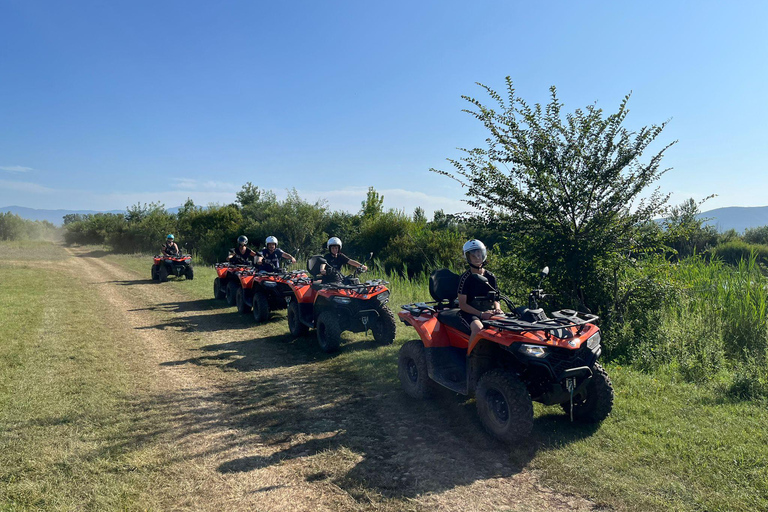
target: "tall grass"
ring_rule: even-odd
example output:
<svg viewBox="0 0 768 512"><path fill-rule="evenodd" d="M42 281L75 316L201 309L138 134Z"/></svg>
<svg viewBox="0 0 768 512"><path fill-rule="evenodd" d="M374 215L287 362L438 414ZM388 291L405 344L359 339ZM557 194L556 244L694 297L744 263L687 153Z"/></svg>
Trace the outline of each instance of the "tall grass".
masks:
<svg viewBox="0 0 768 512"><path fill-rule="evenodd" d="M651 347L658 362L671 362L687 379L695 381L724 380L729 383L729 391L743 398L750 398L758 395L768 397L768 371L764 368L768 357L768 282L758 264L756 254L752 253L748 259L741 259L735 268L716 259L706 262L700 257L691 257L677 265L671 275L678 292L675 300L670 302L665 308L663 327L667 346Z"/></svg>

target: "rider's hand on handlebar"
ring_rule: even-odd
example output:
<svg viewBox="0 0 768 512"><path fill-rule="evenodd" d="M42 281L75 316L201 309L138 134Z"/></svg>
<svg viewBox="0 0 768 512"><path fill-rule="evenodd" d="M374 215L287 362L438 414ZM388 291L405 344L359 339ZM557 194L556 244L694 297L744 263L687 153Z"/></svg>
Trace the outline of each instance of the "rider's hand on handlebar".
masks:
<svg viewBox="0 0 768 512"><path fill-rule="evenodd" d="M365 265L361 265L359 268L362 272L366 272L368 269L369 268Z"/></svg>

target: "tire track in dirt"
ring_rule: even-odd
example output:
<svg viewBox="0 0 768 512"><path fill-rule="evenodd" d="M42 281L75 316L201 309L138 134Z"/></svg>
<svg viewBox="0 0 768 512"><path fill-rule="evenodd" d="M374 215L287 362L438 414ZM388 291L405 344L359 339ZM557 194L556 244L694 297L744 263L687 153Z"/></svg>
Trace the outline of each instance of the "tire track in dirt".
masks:
<svg viewBox="0 0 768 512"><path fill-rule="evenodd" d="M314 337L294 340L278 324L260 327L217 306L215 301L193 301L167 286L137 280L134 273L118 265L74 251L72 271L105 300L103 313L128 342L129 363L152 382L135 408L143 414L165 416L172 427L153 435L173 456L168 475L183 494L173 501L160 504L165 508L212 510L472 510L596 510L595 504L577 497L555 493L540 484L535 474L523 468L528 459L511 458L507 449L482 433L473 409L451 395L441 396L436 403L415 404L398 392L370 392L355 372L330 372L326 358L315 348Z"/></svg>

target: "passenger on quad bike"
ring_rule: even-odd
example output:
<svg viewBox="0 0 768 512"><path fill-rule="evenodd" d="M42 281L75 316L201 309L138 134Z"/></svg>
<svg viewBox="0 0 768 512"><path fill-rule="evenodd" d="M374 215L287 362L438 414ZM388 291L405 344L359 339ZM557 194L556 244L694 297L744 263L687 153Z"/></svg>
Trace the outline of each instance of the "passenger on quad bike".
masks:
<svg viewBox="0 0 768 512"><path fill-rule="evenodd" d="M320 274L324 276L330 273L327 269L328 265L338 272L341 272L343 266L346 264L358 269L362 272L365 272L369 269L365 265L355 260L353 260L341 252L342 242L339 237L331 237L326 244L329 252L325 256L326 264L322 264L320 268Z"/></svg>
<svg viewBox="0 0 768 512"><path fill-rule="evenodd" d="M248 239L245 235L240 235L237 240L239 247L230 249L226 260L232 265L256 265L261 263L261 257L259 254L247 247Z"/></svg>
<svg viewBox="0 0 768 512"><path fill-rule="evenodd" d="M291 255L284 251L278 248L278 241L276 237L272 236L268 236L265 241L265 248L260 252L261 259L260 270L268 272L277 272L280 268L280 260L285 259L290 260L291 263L296 263L296 259Z"/></svg>
<svg viewBox="0 0 768 512"><path fill-rule="evenodd" d="M178 245L175 242L173 234L168 234L166 238L166 242L161 249L161 253L166 256L177 256L180 252Z"/></svg>
<svg viewBox="0 0 768 512"><path fill-rule="evenodd" d="M458 302L460 310L459 316L471 332L469 343L473 344L479 332L483 327L482 320L487 320L495 315L503 313L498 300L492 301L485 298L489 295L489 290L498 291L495 275L484 268L487 257L487 249L481 241L473 239L466 242L463 247L464 255L470 268L460 276L458 288ZM488 280L486 284L477 279L472 278L473 274L483 276Z"/></svg>

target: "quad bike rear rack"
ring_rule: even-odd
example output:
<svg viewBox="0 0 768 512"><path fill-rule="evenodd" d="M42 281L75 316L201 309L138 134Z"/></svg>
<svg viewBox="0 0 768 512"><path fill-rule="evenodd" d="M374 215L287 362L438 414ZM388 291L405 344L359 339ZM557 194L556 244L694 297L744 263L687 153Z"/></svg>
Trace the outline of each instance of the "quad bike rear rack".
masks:
<svg viewBox="0 0 768 512"><path fill-rule="evenodd" d="M482 320L484 327L491 327L501 330L506 330L518 332L545 331L551 331L574 327L582 327L586 324L593 323L599 320L599 316L567 309L557 311L551 312L552 318L535 322L524 321L514 317L514 313L506 313L506 318L500 319ZM441 311L450 308L450 304L435 302L420 302L401 306L401 308L415 316L419 316L423 314L435 315Z"/></svg>

